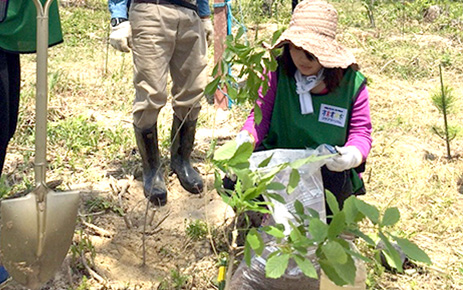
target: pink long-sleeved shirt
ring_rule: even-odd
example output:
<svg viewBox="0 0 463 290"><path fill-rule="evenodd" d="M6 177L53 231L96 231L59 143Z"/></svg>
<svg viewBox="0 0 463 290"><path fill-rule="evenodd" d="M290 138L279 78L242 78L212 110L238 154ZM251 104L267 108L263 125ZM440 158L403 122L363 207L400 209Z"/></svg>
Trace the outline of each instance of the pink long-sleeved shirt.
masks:
<svg viewBox="0 0 463 290"><path fill-rule="evenodd" d="M365 161L370 151L372 142L371 134L372 130L369 103L369 96L365 85L360 91L358 96L353 105L351 118L348 133L348 138L346 144L343 146L354 146L359 149ZM242 129L251 133L255 141L255 146L258 146L265 138L269 130L276 94L278 79L277 78L277 72L270 72L269 77L269 88L265 96L262 95L262 91L259 92L260 99L256 101L262 112L262 122L256 126L254 116L254 110L252 110L245 123Z"/></svg>

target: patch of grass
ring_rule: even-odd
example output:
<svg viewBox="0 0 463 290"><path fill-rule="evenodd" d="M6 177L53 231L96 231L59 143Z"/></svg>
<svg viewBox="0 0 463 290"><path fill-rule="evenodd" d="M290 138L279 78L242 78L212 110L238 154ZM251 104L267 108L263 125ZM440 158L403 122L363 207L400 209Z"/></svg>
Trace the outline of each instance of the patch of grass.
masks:
<svg viewBox="0 0 463 290"><path fill-rule="evenodd" d="M11 187L8 183L7 179L5 175L1 175L3 176L0 176L0 199L4 198L4 197L8 196L11 191L12 188Z"/></svg>
<svg viewBox="0 0 463 290"><path fill-rule="evenodd" d="M82 259L86 259L86 262L90 265L94 265L94 259L96 255L96 251L89 237L81 230L76 231L78 238L74 239L70 247L70 252L72 256L72 267L79 271L85 271L85 267L83 263Z"/></svg>
<svg viewBox="0 0 463 290"><path fill-rule="evenodd" d="M186 232L188 237L189 237L193 240L198 241L196 240L201 240L206 238L208 233L207 224L202 220L194 220L196 221L189 222L186 227Z"/></svg>
<svg viewBox="0 0 463 290"><path fill-rule="evenodd" d="M160 290L165 290L176 289L174 290L184 289L185 285L189 282L190 276L182 274L179 269L171 269L170 274L171 275L167 277L162 280L158 288Z"/></svg>
<svg viewBox="0 0 463 290"><path fill-rule="evenodd" d="M87 201L86 202L86 206L87 210L89 213L93 213L105 211L110 211L115 213L121 216L123 216L124 212L123 209L118 206L114 200L110 200L106 198L100 197L96 197Z"/></svg>

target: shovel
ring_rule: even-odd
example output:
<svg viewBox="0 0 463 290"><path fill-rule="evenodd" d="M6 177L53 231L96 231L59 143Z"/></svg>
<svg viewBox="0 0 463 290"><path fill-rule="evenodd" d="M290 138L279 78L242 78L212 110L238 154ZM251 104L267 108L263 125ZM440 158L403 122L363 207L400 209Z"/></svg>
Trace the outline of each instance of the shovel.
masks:
<svg viewBox="0 0 463 290"><path fill-rule="evenodd" d="M47 74L48 40L48 11L53 0L46 0L43 6L39 0L33 0L37 10L37 55L36 108L36 134L34 167L36 188L24 197L7 199L0 202L0 260L14 280L26 287L32 289L37 289L52 278L61 265L69 249L73 236L79 202L79 192L55 192L46 186L45 176L46 168L47 102Z"/></svg>

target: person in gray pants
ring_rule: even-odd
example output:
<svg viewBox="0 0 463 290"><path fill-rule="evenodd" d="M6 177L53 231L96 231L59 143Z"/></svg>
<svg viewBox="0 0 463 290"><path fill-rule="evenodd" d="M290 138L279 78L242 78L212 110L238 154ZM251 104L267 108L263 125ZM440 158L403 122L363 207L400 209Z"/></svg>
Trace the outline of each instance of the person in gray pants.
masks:
<svg viewBox="0 0 463 290"><path fill-rule="evenodd" d="M174 112L171 136L171 168L179 179L182 186L191 193L198 194L203 191L203 182L201 176L191 165L190 158L193 149L197 120L200 110L200 100L207 82L206 73L207 57L207 38L212 32L208 0L134 0L130 3L126 0L109 0L112 30L109 43L116 49L125 52L132 50L134 66L134 85L136 93L133 108L133 124L138 148L142 159L144 194L154 205L163 206L167 201L167 194L158 146L157 119L160 111L166 104L168 95L166 91L168 72L172 79L172 103Z"/></svg>

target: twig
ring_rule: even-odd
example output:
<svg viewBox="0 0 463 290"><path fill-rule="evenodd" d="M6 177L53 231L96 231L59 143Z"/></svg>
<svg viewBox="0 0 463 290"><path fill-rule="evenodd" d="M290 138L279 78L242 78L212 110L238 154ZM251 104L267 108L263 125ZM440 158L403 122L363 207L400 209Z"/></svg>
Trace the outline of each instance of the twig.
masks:
<svg viewBox="0 0 463 290"><path fill-rule="evenodd" d="M238 212L233 221L232 242L230 246L228 265L226 276L225 290L232 290L234 289L230 289L230 283L232 278L234 261L235 259L235 253L237 246L236 242L238 234L237 224L238 222L238 218L240 215Z"/></svg>
<svg viewBox="0 0 463 290"><path fill-rule="evenodd" d="M95 225L87 222L83 220L82 219L82 223L86 226L92 229L98 234L105 237L112 238L113 235L110 232Z"/></svg>
<svg viewBox="0 0 463 290"><path fill-rule="evenodd" d="M100 283L105 285L106 284L106 280L95 271L96 270L91 269L86 260L86 259L82 253L81 256L82 262L85 268L91 276L95 279Z"/></svg>
<svg viewBox="0 0 463 290"><path fill-rule="evenodd" d="M383 66L380 70L379 72L381 73L389 64L395 62L395 59L392 59L389 61L384 65Z"/></svg>
<svg viewBox="0 0 463 290"><path fill-rule="evenodd" d="M123 204L122 196L127 192L129 187L130 187L130 185L127 181L122 187L118 195L118 200L119 206L123 211L122 216L126 225L128 229L132 228L132 223L127 211Z"/></svg>
<svg viewBox="0 0 463 290"><path fill-rule="evenodd" d="M167 218L170 214L170 209L161 220L154 226L153 230L156 230Z"/></svg>
<svg viewBox="0 0 463 290"><path fill-rule="evenodd" d="M147 222L146 224L148 212L150 206L150 202L151 201L147 200L146 210L145 212L143 229L142 240L142 266L145 266L146 264L146 247L145 243L146 237L146 228Z"/></svg>

